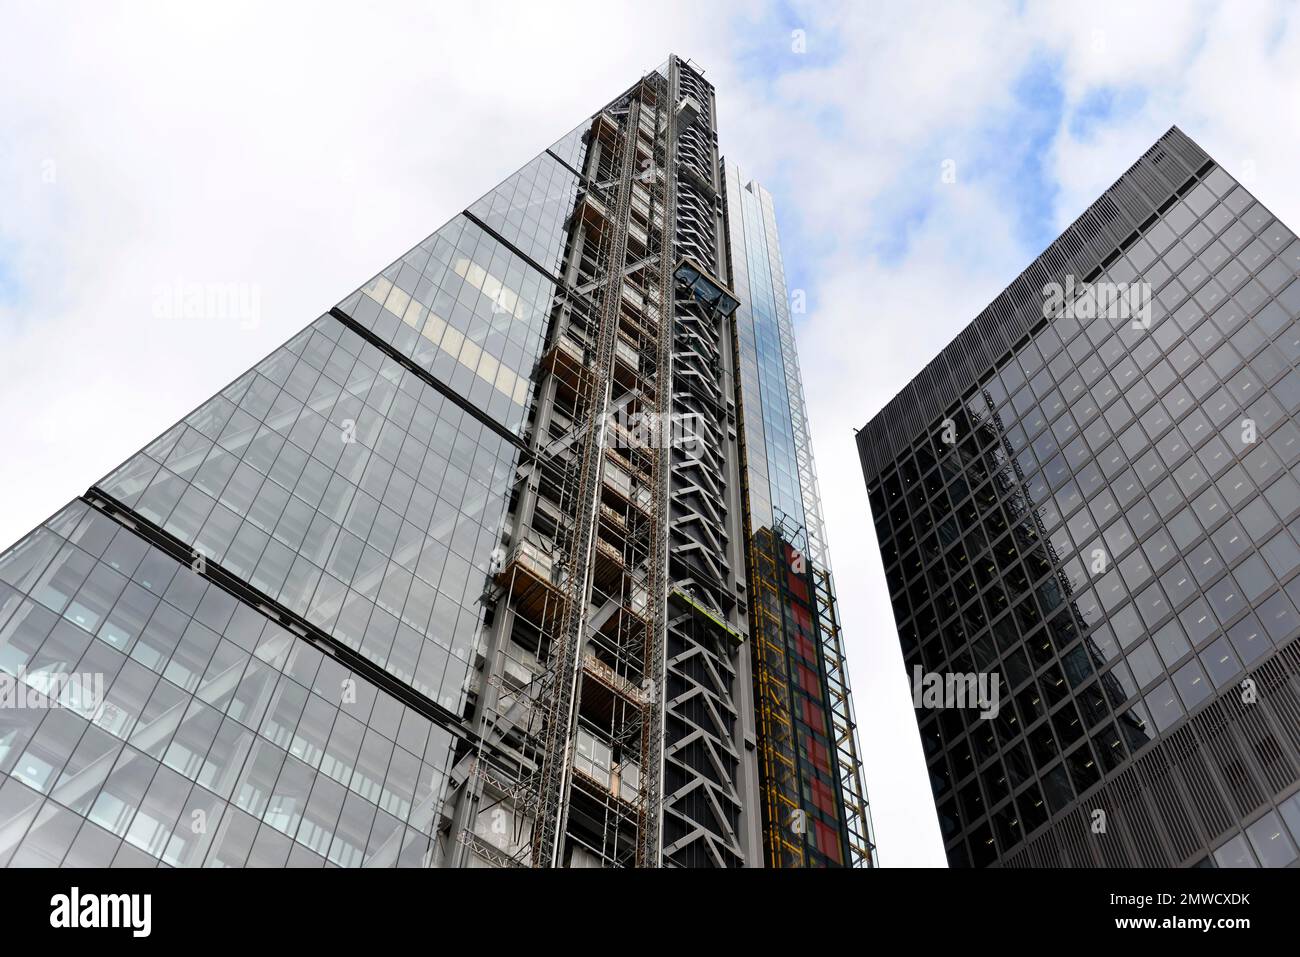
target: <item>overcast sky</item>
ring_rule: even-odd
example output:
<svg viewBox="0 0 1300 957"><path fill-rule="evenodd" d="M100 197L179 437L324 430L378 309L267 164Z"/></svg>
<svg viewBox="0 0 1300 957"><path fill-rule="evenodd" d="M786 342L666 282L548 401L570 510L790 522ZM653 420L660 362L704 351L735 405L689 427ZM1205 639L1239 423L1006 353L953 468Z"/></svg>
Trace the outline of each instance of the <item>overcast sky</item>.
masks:
<svg viewBox="0 0 1300 957"><path fill-rule="evenodd" d="M1300 225L1300 16L1292 3L746 3L289 3L0 3L0 424L0 543L11 543L672 52L694 59L718 89L721 149L775 194L788 281L808 296L798 338L881 863L886 866L943 865L944 858L852 435L1170 125L1179 125L1285 221ZM243 290L256 304L256 321L168 317L171 291L196 282Z"/></svg>

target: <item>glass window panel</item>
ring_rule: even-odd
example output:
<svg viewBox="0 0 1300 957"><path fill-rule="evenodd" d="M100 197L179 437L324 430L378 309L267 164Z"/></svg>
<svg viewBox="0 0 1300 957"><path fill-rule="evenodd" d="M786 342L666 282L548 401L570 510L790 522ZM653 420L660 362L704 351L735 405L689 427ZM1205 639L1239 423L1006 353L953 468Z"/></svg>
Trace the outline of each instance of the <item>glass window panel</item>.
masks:
<svg viewBox="0 0 1300 957"><path fill-rule="evenodd" d="M1259 866L1244 836L1237 835L1219 848L1214 853L1214 858L1219 868L1255 868Z"/></svg>
<svg viewBox="0 0 1300 957"><path fill-rule="evenodd" d="M128 746L120 752L116 763L103 787L95 798L88 816L90 820L120 837L124 836L140 804L157 767L156 762Z"/></svg>
<svg viewBox="0 0 1300 957"><path fill-rule="evenodd" d="M1189 711L1211 696L1213 690L1206 676L1199 663L1194 658L1176 671L1173 676L1173 682L1181 698L1183 706Z"/></svg>
<svg viewBox="0 0 1300 957"><path fill-rule="evenodd" d="M1276 813L1271 811L1259 820L1246 828L1246 833L1257 858L1264 867L1273 868L1286 867L1297 859L1296 847Z"/></svg>

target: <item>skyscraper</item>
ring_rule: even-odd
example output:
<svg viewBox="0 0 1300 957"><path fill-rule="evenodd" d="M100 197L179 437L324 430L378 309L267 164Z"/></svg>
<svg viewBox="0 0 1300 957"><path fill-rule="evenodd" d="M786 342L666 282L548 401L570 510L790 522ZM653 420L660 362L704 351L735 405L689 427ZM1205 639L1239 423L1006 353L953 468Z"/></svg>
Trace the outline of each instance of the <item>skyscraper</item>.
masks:
<svg viewBox="0 0 1300 957"><path fill-rule="evenodd" d="M1300 409L1300 245L1294 234L1176 127L1158 141L856 436L908 676L917 691L917 716L949 862L956 866L1284 866L1296 860L1300 834L1300 544L1300 434L1294 418ZM977 703L956 696L977 687L986 692Z"/></svg>
<svg viewBox="0 0 1300 957"><path fill-rule="evenodd" d="M0 688L25 706L0 708L0 864L230 866L870 866L874 860L843 651L820 519L770 196L719 162L713 91L698 69L673 56L0 555Z"/></svg>
<svg viewBox="0 0 1300 957"><path fill-rule="evenodd" d="M738 402L740 413L751 615L750 631L757 700L758 742L767 855L770 866L838 865L872 858L872 835L862 780L841 634L772 199L767 191L729 163L726 168L726 201L735 293L740 301L736 322L739 377ZM808 840L799 840L798 829L806 829Z"/></svg>

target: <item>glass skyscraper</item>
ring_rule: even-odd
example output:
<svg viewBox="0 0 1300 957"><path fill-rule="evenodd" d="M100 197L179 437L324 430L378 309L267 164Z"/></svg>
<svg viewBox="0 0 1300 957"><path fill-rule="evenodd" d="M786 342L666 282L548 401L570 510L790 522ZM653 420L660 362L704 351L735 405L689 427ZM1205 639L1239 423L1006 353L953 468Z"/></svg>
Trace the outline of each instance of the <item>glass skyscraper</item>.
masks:
<svg viewBox="0 0 1300 957"><path fill-rule="evenodd" d="M768 858L772 866L837 865L871 854L871 830L862 781L840 629L774 211L771 195L733 164L726 165L727 204L735 290L741 304L737 312L740 406L742 410L751 623ZM791 829L790 821L799 821L808 833L804 842Z"/></svg>
<svg viewBox="0 0 1300 957"><path fill-rule="evenodd" d="M908 676L917 689L933 677L954 690L957 676L998 678L998 706L981 710L948 697L937 709L918 702L917 716L949 862L955 866L1286 866L1296 861L1300 832L1300 491L1294 472L1300 457L1300 244L1294 234L1182 132L1172 128L856 436Z"/></svg>
<svg viewBox="0 0 1300 957"><path fill-rule="evenodd" d="M0 866L871 866L874 854L770 196L719 160L712 88L696 67L672 57L234 381L0 556Z"/></svg>

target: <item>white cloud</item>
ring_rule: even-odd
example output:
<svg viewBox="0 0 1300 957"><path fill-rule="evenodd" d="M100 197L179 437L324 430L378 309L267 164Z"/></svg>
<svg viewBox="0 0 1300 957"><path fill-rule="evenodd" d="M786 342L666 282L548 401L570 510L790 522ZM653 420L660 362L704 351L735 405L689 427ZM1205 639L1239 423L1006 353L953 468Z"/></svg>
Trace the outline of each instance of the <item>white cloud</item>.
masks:
<svg viewBox="0 0 1300 957"><path fill-rule="evenodd" d="M1019 87L1027 72L1045 63L1060 92L1059 118L1044 150L1048 215L1054 234L1067 225L1172 125L1179 125L1242 180L1282 219L1300 223L1300 190L1291 171L1300 148L1300 126L1290 121L1300 100L1300 18L1283 3L1115 4L842 5L828 16L822 4L801 5L812 51L829 45L838 51L832 62L799 69L793 61L773 65L786 73L768 88L745 92L744 128L725 127L729 145L776 194L787 262L815 243L824 254L796 270L792 281L809 286L810 314L799 330L799 344L831 547L839 589L875 821L885 864L928 862L936 836L923 763L910 723L910 700L852 435L1042 250L1017 225L1014 197L1033 194L1039 184L1015 182L1015 163L1028 131L1025 98L1047 91ZM1140 106L1094 122L1087 138L1072 135L1072 121L1093 95L1109 90L1134 94ZM880 215L911 204L925 211L907 222L906 254L884 259L869 252L901 224ZM957 184L942 184L939 164L948 156L957 159ZM817 123L829 113L838 124Z"/></svg>
<svg viewBox="0 0 1300 957"><path fill-rule="evenodd" d="M0 283L19 287L0 299L0 415L7 439L0 479L0 542L10 543L461 208L671 51L694 57L718 86L722 149L775 192L787 259L813 308L798 334L878 839L886 865L943 862L851 429L862 425L1036 254L1009 205L1028 68L1044 64L1060 85L1063 112L1046 151L1051 220L1065 225L1174 122L1250 184L1282 218L1300 223L1300 191L1291 172L1300 146L1300 25L1284 4L795 4L793 19L741 5L595 3L450 5L66 3L57 8L0 2L7 54L0 62ZM260 324L156 319L155 296L175 283L246 284L260 292ZM1103 86L1140 92L1140 107L1094 125L1086 139L1071 134L1072 111ZM808 54L790 51L790 29L807 30ZM943 159L957 160L957 184L939 182ZM915 207L902 243L899 212ZM874 255L887 238L897 255Z"/></svg>

